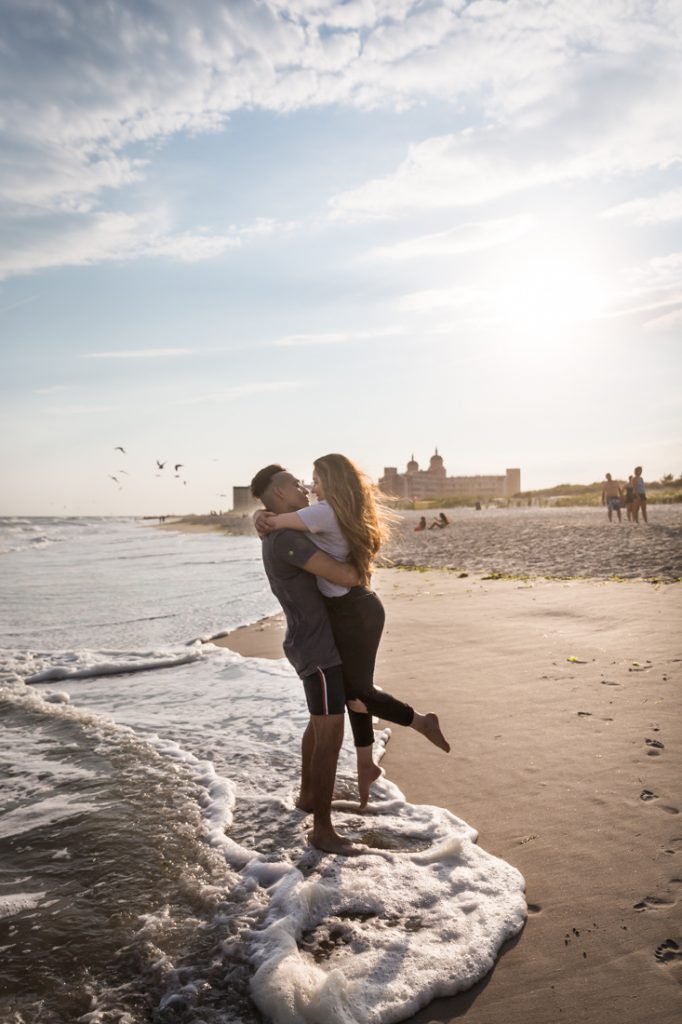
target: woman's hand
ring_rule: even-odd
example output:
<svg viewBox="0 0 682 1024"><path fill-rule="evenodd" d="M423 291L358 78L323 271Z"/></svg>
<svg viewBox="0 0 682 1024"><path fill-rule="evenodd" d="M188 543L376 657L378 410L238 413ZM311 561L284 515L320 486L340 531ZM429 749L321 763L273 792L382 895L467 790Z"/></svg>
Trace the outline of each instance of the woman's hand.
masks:
<svg viewBox="0 0 682 1024"><path fill-rule="evenodd" d="M253 518L256 531L261 538L266 536L277 528L273 525L273 521L276 517L275 513L270 512L262 509L255 512Z"/></svg>

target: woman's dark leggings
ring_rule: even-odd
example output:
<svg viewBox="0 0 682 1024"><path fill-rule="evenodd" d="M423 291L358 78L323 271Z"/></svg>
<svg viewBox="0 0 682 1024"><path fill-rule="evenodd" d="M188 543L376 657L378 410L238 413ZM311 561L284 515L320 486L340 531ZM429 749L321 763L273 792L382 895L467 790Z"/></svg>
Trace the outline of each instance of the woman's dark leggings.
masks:
<svg viewBox="0 0 682 1024"><path fill-rule="evenodd" d="M405 727L411 725L414 717L413 707L374 687L374 673L377 652L385 621L384 609L377 595L366 587L354 587L344 596L325 599L336 645L341 657L347 700L360 699L367 708L369 715L349 710L350 721L356 747L367 746L373 743L372 715Z"/></svg>

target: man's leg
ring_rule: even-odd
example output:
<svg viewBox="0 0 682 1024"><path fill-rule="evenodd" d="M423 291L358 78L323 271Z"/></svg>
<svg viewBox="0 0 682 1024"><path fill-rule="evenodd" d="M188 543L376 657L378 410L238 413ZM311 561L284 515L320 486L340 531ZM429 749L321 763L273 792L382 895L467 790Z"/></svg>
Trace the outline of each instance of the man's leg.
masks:
<svg viewBox="0 0 682 1024"><path fill-rule="evenodd" d="M348 855L363 852L336 832L331 821L331 808L338 757L343 737L344 716L340 713L329 715L313 715L311 719L314 735L314 745L311 764L312 772L313 818L313 829L309 836L311 844L323 851Z"/></svg>
<svg viewBox="0 0 682 1024"><path fill-rule="evenodd" d="M301 746L302 761L300 790L296 805L300 810L309 811L313 808L313 773L312 762L315 740L312 715L303 734Z"/></svg>
<svg viewBox="0 0 682 1024"><path fill-rule="evenodd" d="M301 794L298 805L303 810L312 809L314 817L312 831L309 835L310 842L319 849L329 852L350 855L362 852L361 848L355 847L336 832L331 822L331 808L338 757L343 737L345 706L345 695L344 682L341 665L324 668L320 667L314 672L302 678L311 719L303 739L303 766ZM309 787L310 803L303 802L304 790Z"/></svg>
<svg viewBox="0 0 682 1024"><path fill-rule="evenodd" d="M647 510L647 504L646 499L641 499L641 510L644 523L648 523Z"/></svg>

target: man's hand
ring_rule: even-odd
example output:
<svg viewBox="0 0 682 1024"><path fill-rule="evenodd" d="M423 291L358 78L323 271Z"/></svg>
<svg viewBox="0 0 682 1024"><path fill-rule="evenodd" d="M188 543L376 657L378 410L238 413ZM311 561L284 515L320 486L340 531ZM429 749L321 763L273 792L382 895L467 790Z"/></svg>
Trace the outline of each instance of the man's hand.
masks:
<svg viewBox="0 0 682 1024"><path fill-rule="evenodd" d="M273 531L273 528L268 524L274 517L274 513L268 511L263 509L258 509L253 516L254 525L259 537L263 538Z"/></svg>
<svg viewBox="0 0 682 1024"><path fill-rule="evenodd" d="M360 584L360 578L358 572L351 564L338 561L326 553L318 550L302 567L305 571L324 578L334 583L347 587L353 587Z"/></svg>

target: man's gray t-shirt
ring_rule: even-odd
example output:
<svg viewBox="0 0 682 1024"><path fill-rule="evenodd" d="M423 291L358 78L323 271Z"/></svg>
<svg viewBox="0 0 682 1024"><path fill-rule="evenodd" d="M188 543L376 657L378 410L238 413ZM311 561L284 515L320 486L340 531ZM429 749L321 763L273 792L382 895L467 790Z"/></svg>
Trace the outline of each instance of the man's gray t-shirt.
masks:
<svg viewBox="0 0 682 1024"><path fill-rule="evenodd" d="M262 543L262 558L271 589L283 608L287 622L287 629L283 647L286 655L300 677L312 674L319 668L328 668L342 663L335 644L324 601L317 585L317 577L301 568L320 549L303 533L292 530L279 530L265 537Z"/></svg>

